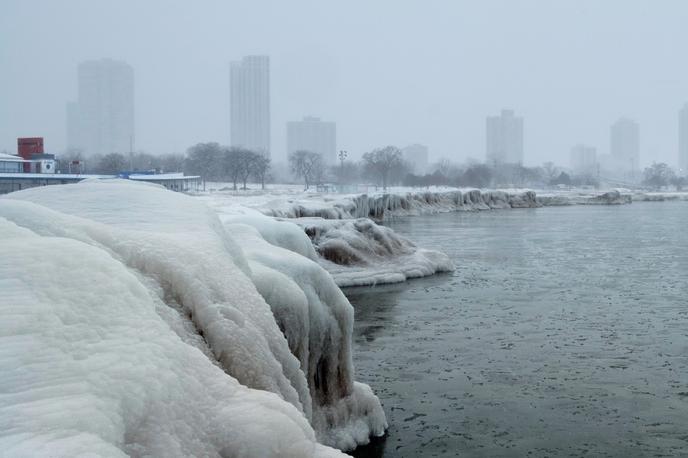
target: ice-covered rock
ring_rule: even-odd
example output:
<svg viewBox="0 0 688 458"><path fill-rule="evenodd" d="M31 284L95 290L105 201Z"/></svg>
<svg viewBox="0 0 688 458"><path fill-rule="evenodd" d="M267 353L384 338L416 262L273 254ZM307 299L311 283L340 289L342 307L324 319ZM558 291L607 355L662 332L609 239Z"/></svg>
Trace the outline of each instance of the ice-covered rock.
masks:
<svg viewBox="0 0 688 458"><path fill-rule="evenodd" d="M632 197L630 192L618 189L614 189L602 192L579 191L570 191L542 192L537 194L537 201L543 206L557 206L580 205L619 205L632 203Z"/></svg>
<svg viewBox="0 0 688 458"><path fill-rule="evenodd" d="M0 381L3 391L2 451L56 450L65 455L99 451L106 455L205 456L323 456L336 453L318 444L316 440L349 449L384 431L385 420L378 400L366 386L354 382L350 351L352 308L334 284L321 281L327 274L311 261L313 247L289 235L225 228L215 213L198 200L151 185L116 180L37 188L11 194L0 199L0 231L9 250L4 250L0 278L3 286ZM269 240L290 247L261 261L259 248ZM5 422L22 419L15 427Z"/></svg>
<svg viewBox="0 0 688 458"><path fill-rule="evenodd" d="M688 200L688 192L675 191L677 192L639 192L633 193L632 198L633 201L646 201L650 202L665 201L678 201L676 200L684 201Z"/></svg>
<svg viewBox="0 0 688 458"><path fill-rule="evenodd" d="M339 286L356 286L400 282L405 280L453 270L454 266L447 255L438 251L419 248L409 240L397 234L390 228L379 225L367 218L352 220L327 220L319 218L302 218L293 220L302 227L311 240L321 258L320 262L332 275Z"/></svg>

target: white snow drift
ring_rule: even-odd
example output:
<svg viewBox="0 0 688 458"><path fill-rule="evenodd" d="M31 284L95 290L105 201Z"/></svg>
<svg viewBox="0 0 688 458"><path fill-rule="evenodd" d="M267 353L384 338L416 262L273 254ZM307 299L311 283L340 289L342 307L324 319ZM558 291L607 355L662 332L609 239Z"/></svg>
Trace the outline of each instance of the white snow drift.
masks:
<svg viewBox="0 0 688 458"><path fill-rule="evenodd" d="M272 240L247 224L222 224L214 213L198 200L153 186L117 180L38 188L11 194L0 199L0 230L5 248L0 266L1 310L0 382L2 415L0 446L4 452L19 455L98 453L102 455L209 456L333 456L339 452L317 442L348 449L384 432L386 422L378 400L367 386L354 382L351 356L352 308L328 274L313 261L307 238L299 229L274 232Z"/></svg>

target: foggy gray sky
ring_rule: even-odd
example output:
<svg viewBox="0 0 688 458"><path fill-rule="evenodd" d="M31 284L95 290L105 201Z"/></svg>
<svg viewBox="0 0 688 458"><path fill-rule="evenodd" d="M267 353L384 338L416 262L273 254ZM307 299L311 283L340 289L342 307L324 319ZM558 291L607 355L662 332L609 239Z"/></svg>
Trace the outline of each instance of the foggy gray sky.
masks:
<svg viewBox="0 0 688 458"><path fill-rule="evenodd" d="M275 161L285 156L285 123L309 114L338 122L338 149L347 149L355 157L376 146L422 143L429 145L431 158L484 159L485 117L507 106L525 118L525 163L531 166L550 159L567 166L570 147L580 142L598 147L598 154L609 153L609 125L622 115L640 122L641 166L654 160L677 164L677 111L688 99L688 1L522 1L167 1L56 1L4 0L0 6L0 149L15 152L17 136L44 136L48 152L60 152L65 146L65 103L76 98L76 65L83 60L107 57L129 62L136 72L136 148L154 153L185 151L188 146L201 141L229 142L229 62L251 53L271 56L272 152Z"/></svg>

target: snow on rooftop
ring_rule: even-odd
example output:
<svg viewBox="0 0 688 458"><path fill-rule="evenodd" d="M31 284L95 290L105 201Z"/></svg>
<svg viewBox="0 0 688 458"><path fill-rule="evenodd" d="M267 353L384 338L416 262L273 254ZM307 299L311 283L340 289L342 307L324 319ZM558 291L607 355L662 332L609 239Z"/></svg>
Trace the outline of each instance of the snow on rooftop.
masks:
<svg viewBox="0 0 688 458"><path fill-rule="evenodd" d="M0 161L8 161L19 162L23 162L24 160L22 157L15 155L8 154L4 153L0 153Z"/></svg>

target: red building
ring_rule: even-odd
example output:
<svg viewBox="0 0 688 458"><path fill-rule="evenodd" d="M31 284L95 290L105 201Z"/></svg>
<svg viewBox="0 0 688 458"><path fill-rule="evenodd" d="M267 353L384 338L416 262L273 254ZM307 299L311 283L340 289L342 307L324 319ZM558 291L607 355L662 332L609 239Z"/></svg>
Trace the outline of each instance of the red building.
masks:
<svg viewBox="0 0 688 458"><path fill-rule="evenodd" d="M18 146L18 155L27 161L32 159L34 154L44 154L44 144L43 137L28 137L24 138L17 138ZM24 163L24 172L26 173L30 172L30 163Z"/></svg>

